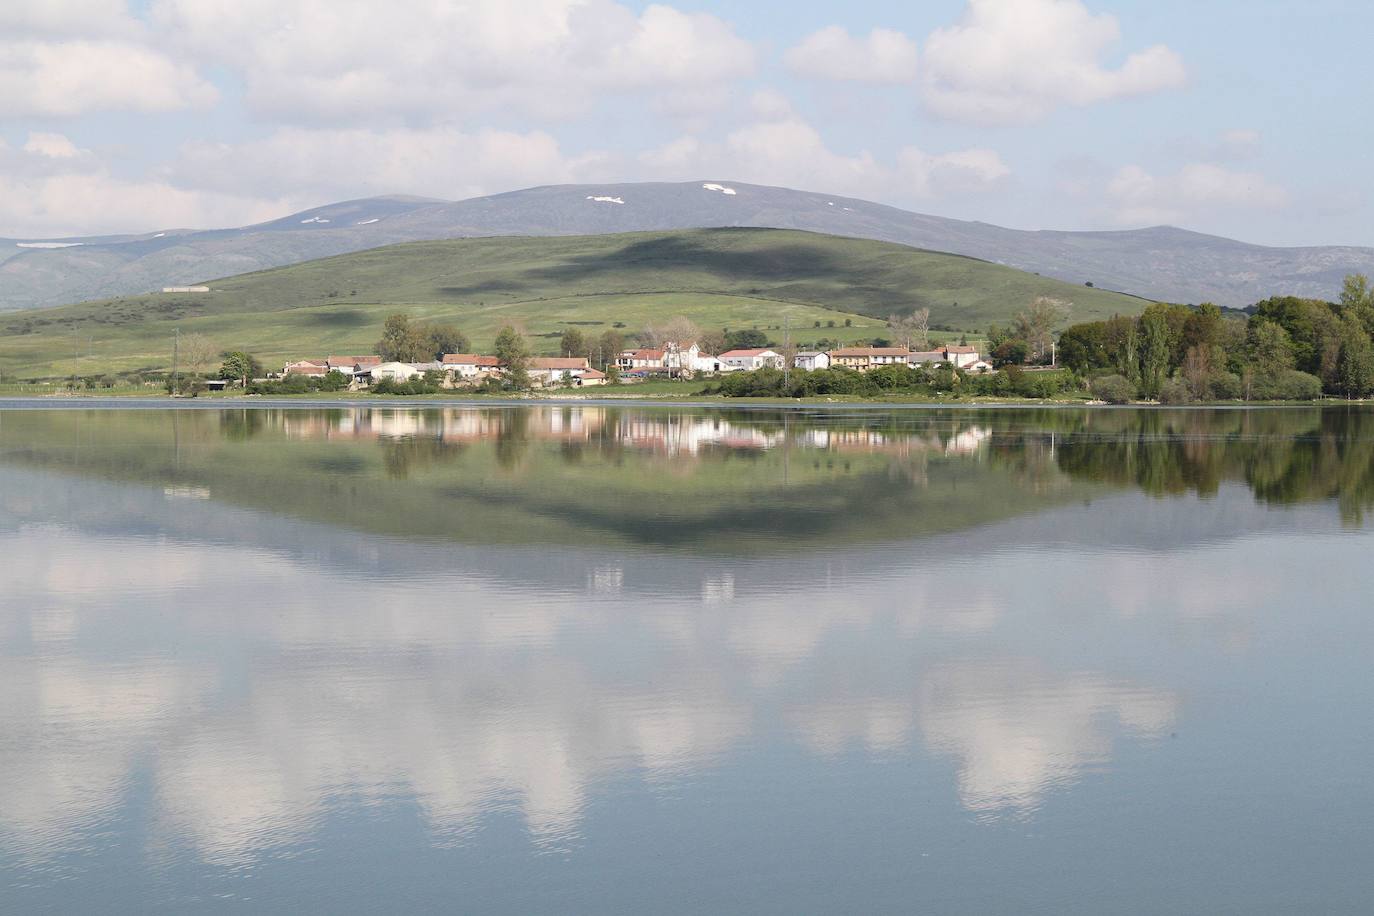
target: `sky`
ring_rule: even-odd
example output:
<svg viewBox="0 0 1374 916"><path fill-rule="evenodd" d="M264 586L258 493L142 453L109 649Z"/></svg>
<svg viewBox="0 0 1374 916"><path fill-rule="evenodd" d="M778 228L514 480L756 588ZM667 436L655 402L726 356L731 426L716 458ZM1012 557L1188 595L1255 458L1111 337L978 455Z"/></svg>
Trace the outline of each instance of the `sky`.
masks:
<svg viewBox="0 0 1374 916"><path fill-rule="evenodd" d="M0 3L0 237L31 238L250 224L333 201L388 193L457 199L545 184L714 179L785 186L864 198L917 211L1029 229L1122 229L1167 224L1273 245L1374 244L1374 222L1364 218L1374 187L1366 152L1374 142L1367 97L1374 80L1374 5L1336 0L891 0L667 0L97 0Z"/></svg>

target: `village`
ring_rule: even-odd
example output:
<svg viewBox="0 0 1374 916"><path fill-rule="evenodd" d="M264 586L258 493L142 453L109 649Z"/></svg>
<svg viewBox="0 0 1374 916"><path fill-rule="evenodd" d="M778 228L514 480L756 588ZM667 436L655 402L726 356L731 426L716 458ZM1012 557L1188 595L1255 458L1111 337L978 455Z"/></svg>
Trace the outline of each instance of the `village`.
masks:
<svg viewBox="0 0 1374 916"><path fill-rule="evenodd" d="M822 351L800 351L788 356L783 350L765 347L727 350L717 355L705 354L695 342L683 347L669 342L660 347L622 350L603 372L584 357L527 357L521 366L532 388L601 386L613 381L632 383L653 379L689 379L738 372L787 368L803 371L846 369L862 373L885 366L924 367L948 366L965 372L986 373L994 368L971 346L947 346L920 352L901 347L854 346ZM490 381L498 381L512 373L512 366L493 355L454 353L432 362L388 362L378 355L352 355L298 360L285 365L280 376L324 377L334 372L347 378L349 390L366 390L379 382L404 383L423 378L432 380L446 388L474 388Z"/></svg>

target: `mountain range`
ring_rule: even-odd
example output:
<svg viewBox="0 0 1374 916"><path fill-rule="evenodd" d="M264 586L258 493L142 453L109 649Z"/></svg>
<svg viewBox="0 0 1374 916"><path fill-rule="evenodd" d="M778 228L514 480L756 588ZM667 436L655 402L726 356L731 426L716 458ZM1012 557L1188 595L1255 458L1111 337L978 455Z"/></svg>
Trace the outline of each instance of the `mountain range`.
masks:
<svg viewBox="0 0 1374 916"><path fill-rule="evenodd" d="M401 242L471 237L580 235L718 227L755 227L793 229L890 242L973 257L1070 282L1126 292L1150 299L1240 307L1279 293L1332 299L1348 272L1374 273L1374 249L1355 247L1266 247L1169 227L1107 232L1028 231L917 213L866 201L820 193L723 181L546 186L460 201L394 196L340 202L249 227L203 231L169 230L146 234L56 239L0 239L0 310L15 310L147 292Z"/></svg>

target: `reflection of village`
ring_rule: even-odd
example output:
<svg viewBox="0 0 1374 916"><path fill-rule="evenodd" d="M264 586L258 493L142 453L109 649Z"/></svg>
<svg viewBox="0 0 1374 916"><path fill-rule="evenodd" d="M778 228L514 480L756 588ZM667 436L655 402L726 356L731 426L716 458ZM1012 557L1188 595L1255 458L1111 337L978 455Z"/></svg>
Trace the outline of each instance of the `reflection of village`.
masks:
<svg viewBox="0 0 1374 916"><path fill-rule="evenodd" d="M356 441L426 439L455 445L511 439L630 448L671 456L696 456L714 449L760 451L789 447L844 453L907 455L918 453L963 456L975 454L992 435L985 426L970 424L946 430L921 429L897 432L861 426L849 427L800 421L787 415L751 420L748 416L713 413L656 412L594 406L563 406L514 409L449 408L426 410L361 407L327 411L284 411L276 416L288 438Z"/></svg>

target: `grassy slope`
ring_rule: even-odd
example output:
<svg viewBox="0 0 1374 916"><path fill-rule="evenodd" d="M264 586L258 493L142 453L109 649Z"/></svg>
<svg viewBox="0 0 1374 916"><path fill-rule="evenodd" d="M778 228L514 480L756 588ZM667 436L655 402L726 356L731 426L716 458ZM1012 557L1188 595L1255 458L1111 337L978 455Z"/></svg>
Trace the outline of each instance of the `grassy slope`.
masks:
<svg viewBox="0 0 1374 916"><path fill-rule="evenodd" d="M799 343L820 335L854 339L876 335L888 313L929 306L934 324L974 331L1007 320L1038 294L1070 299L1076 321L1141 310L1145 301L1120 294L1074 286L981 261L885 243L781 230L720 229L582 237L473 239L403 244L214 281L211 294L129 297L10 315L0 321L0 374L27 376L161 367L169 363L172 328L205 333L223 347L246 347L268 360L372 349L384 315L402 308L420 317L450 320L462 327L479 347L488 345L502 323L517 322L533 335L556 334L573 322L594 333L621 321L628 332L682 313L704 327L779 327L789 315ZM815 331L813 323L831 320L842 327ZM552 340L536 343L536 349L552 349Z"/></svg>

